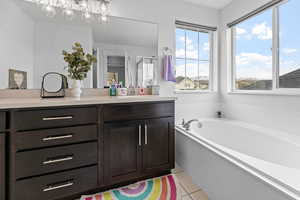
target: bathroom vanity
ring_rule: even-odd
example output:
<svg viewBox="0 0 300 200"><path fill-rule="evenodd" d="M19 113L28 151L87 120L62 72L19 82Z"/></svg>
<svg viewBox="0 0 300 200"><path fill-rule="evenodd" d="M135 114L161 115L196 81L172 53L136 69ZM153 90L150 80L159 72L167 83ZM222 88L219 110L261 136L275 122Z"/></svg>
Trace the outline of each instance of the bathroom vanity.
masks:
<svg viewBox="0 0 300 200"><path fill-rule="evenodd" d="M5 149L6 144L5 139L6 121L6 112L0 112L0 199L3 200L5 199L5 189L6 191L5 184L6 186L5 182L6 178L5 177L5 166L6 162Z"/></svg>
<svg viewBox="0 0 300 200"><path fill-rule="evenodd" d="M5 165L3 161L8 161L7 176L7 188L1 188L0 192L1 196L7 191L6 198L1 197L1 199L17 200L21 199L26 200L45 199L43 200L74 199L81 195L105 190L137 181L169 173L174 166L174 98L154 98L116 99L112 100L107 97L90 100L74 101L59 100L49 101L45 104L36 103L32 108L28 105L9 108L7 113L0 112L1 119L0 130L4 132L6 124L9 125L6 135L9 141L6 145L8 159L4 158L4 134L0 134L1 152L1 164ZM3 170L5 166L0 166L1 171L0 175L3 182L4 175ZM0 186L6 185L1 182Z"/></svg>

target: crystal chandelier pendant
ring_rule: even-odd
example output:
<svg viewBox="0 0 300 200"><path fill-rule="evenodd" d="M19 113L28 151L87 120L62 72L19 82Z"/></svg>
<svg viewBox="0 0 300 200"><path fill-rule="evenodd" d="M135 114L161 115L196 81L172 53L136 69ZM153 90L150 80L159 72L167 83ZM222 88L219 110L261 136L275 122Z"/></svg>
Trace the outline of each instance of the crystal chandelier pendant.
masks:
<svg viewBox="0 0 300 200"><path fill-rule="evenodd" d="M71 8L67 8L63 10L63 13L65 17L67 20L71 20L74 19L75 15L74 10L70 9Z"/></svg>
<svg viewBox="0 0 300 200"><path fill-rule="evenodd" d="M84 12L82 16L85 21L89 23L92 22L93 18L93 15L87 11L85 13Z"/></svg>
<svg viewBox="0 0 300 200"><path fill-rule="evenodd" d="M99 15L98 20L101 24L104 24L108 22L108 18L107 15Z"/></svg>
<svg viewBox="0 0 300 200"><path fill-rule="evenodd" d="M106 22L108 21L108 17L110 12L110 8L111 0L24 0L26 1L30 1L41 7L41 9L45 12L48 17L53 17L57 14L57 10L62 10L62 13L67 20L72 20L75 16L78 12L82 17L82 19L88 22L90 22L95 18L97 18L101 23Z"/></svg>
<svg viewBox="0 0 300 200"><path fill-rule="evenodd" d="M54 8L55 7L49 4L46 4L45 6L44 4L42 8L44 12L45 10L46 16L53 18L51 17L54 17L56 14L56 9Z"/></svg>
<svg viewBox="0 0 300 200"><path fill-rule="evenodd" d="M106 13L108 9L107 2L105 1L104 0L101 4L101 13Z"/></svg>

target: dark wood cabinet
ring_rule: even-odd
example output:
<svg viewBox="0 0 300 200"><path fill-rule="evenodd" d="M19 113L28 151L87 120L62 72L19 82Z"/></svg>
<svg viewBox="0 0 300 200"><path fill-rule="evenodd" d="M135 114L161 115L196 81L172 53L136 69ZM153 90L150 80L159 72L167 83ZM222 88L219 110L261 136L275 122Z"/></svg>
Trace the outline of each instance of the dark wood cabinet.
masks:
<svg viewBox="0 0 300 200"><path fill-rule="evenodd" d="M141 167L141 131L141 127L140 123L132 121L128 121L124 122L104 124L104 138L105 142L104 146L105 166L104 172L105 176L105 181L109 184L113 184L125 181L131 178L135 178L139 176Z"/></svg>
<svg viewBox="0 0 300 200"><path fill-rule="evenodd" d="M6 186L5 188L6 183L5 170L5 163L6 159L5 152L5 135L4 133L0 133L0 200L4 200L5 198L5 192Z"/></svg>
<svg viewBox="0 0 300 200"><path fill-rule="evenodd" d="M142 152L142 167L143 173L154 173L158 171L171 169L174 168L174 118L161 118L157 119L146 120L144 123L143 145Z"/></svg>
<svg viewBox="0 0 300 200"><path fill-rule="evenodd" d="M113 117L109 114L105 114L104 120L109 121L104 123L104 153L105 163L104 167L105 179L106 183L114 184L135 179L139 177L146 177L147 175L156 174L160 172L166 172L174 168L174 137L175 133L174 126L174 111L171 107L175 105L171 103L163 103L166 108L161 111L170 110L167 113L161 112L155 109L162 106L159 104L146 104L148 114L144 115L140 113L135 116L139 116L139 120L119 120L121 119L125 119L126 113L135 108L129 109L130 105L118 106L119 113L118 117ZM107 109L104 105L104 111L112 111L111 106ZM130 114L130 119L135 118L134 114ZM154 107L155 112L151 111L151 107Z"/></svg>
<svg viewBox="0 0 300 200"><path fill-rule="evenodd" d="M165 101L163 102L153 102L95 105L74 106L46 108L40 108L12 109L4 113L0 112L0 200L17 200L21 199L28 200L43 199L47 200L78 199L80 195L92 191L92 193L131 183L148 178L158 176L169 173L174 166L174 101ZM7 132L6 136L8 143L5 150L5 134L1 132ZM4 165L9 167L8 173L4 173ZM8 181L3 180L7 175ZM5 164L5 157L9 158ZM4 191L8 191L5 198ZM8 186L4 188L6 181ZM7 156L4 151L8 151Z"/></svg>
<svg viewBox="0 0 300 200"><path fill-rule="evenodd" d="M4 112L0 112L0 132L4 132L4 131L6 128L6 113Z"/></svg>
<svg viewBox="0 0 300 200"><path fill-rule="evenodd" d="M97 174L97 167L95 166L79 169L67 171L59 173L53 174L21 180L16 183L16 187L15 200L55 200L63 198L84 192L97 187L97 176L94 175Z"/></svg>
<svg viewBox="0 0 300 200"><path fill-rule="evenodd" d="M17 153L16 158L16 178L18 179L23 178L40 175L48 173L61 171L63 170L81 167L97 164L97 142L90 142L92 143L87 143L48 148L37 150L28 151Z"/></svg>
<svg viewBox="0 0 300 200"><path fill-rule="evenodd" d="M74 108L52 109L44 109L26 110L16 111L14 115L15 118L14 123L14 128L19 131L30 130L40 129L47 128L53 128L70 126L79 125L91 124L97 122L97 111L96 107L77 107L79 108Z"/></svg>

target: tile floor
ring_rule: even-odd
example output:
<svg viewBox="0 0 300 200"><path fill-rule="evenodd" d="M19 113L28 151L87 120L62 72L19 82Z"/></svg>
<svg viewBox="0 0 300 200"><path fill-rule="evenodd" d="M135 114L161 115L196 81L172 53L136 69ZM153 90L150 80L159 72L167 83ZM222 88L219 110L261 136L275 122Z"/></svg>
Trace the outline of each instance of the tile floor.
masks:
<svg viewBox="0 0 300 200"><path fill-rule="evenodd" d="M200 190L202 189L195 184L194 184L191 178L188 174L184 172L184 170L177 166L176 167L176 168L172 170L172 173L175 174L176 177L179 183L179 189L182 191L180 192L182 195L182 200L209 200L208 196L206 195L204 191ZM78 198L77 200L79 200Z"/></svg>
<svg viewBox="0 0 300 200"><path fill-rule="evenodd" d="M180 186L179 185L181 192L182 196L182 200L207 200L209 199L205 192L201 190L202 189L195 184L194 184L190 176L177 166L176 167L172 172L176 176Z"/></svg>

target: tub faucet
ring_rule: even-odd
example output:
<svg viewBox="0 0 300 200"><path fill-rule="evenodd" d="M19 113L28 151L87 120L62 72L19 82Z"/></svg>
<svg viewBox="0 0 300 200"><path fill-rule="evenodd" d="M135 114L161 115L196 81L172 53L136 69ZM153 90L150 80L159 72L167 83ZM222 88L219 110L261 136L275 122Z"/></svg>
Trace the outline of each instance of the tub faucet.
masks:
<svg viewBox="0 0 300 200"><path fill-rule="evenodd" d="M185 130L188 131L190 130L191 123L196 122L198 123L198 127L201 128L202 127L202 123L197 119L192 119L194 120L189 120L189 121L185 123L183 121L183 125L182 125Z"/></svg>

